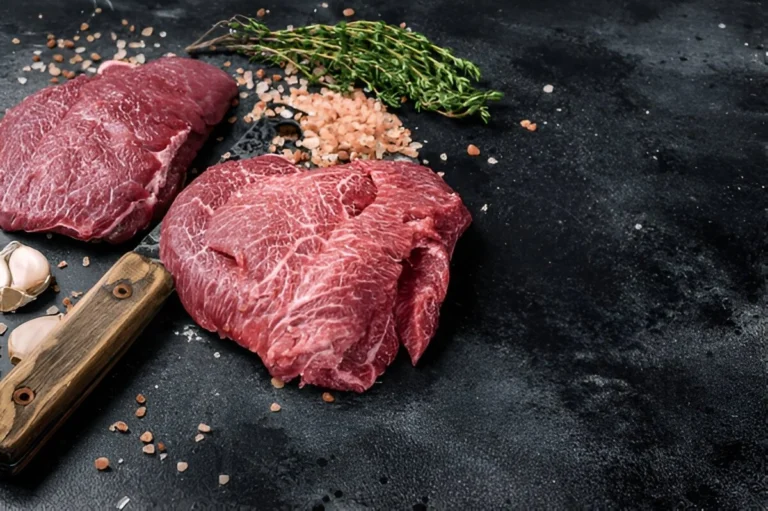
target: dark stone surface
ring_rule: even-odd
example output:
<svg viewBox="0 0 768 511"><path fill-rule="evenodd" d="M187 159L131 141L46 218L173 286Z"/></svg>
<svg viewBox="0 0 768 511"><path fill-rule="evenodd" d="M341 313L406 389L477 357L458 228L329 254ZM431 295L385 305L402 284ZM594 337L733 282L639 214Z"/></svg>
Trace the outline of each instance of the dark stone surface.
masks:
<svg viewBox="0 0 768 511"><path fill-rule="evenodd" d="M361 18L403 21L479 63L489 84L507 93L489 126L403 111L407 123L426 144L422 154L464 198L476 221L457 248L440 332L417 369L402 355L373 390L363 395L338 395L336 404L323 404L318 389L273 389L258 358L193 326L176 299L171 299L137 344L21 478L0 483L3 508L108 508L126 494L130 508L243 506L256 508L341 509L661 508L740 509L765 507L768 500L766 257L768 119L765 6L761 1L493 1L331 2L327 10L311 2L167 1L110 0L97 0L105 13L91 20L91 1L0 2L0 108L8 108L47 82L48 74L32 73L25 87L16 81L35 48L43 49L46 32L70 38L84 20L106 36L93 46L105 57L114 53L108 32L124 33L120 20L169 32L160 49L145 49L147 56L179 50L216 19L268 6L272 26L339 20L344 7L353 6ZM13 234L71 265L56 272L63 295L48 293L21 313L1 319L12 326L40 313L70 290L89 288L124 249ZM147 428L168 445L169 458L162 462L141 453L138 435ZM214 161L245 128L226 126L224 142L212 141L198 167ZM150 413L141 421L133 417L135 394L146 394ZM194 443L195 426L203 420L215 429L204 442ZM131 436L109 433L108 424L121 419L130 423ZM115 469L97 474L92 460L108 455ZM524 117L539 123L539 132L529 133L517 125ZM482 147L482 158L469 158L464 150L471 141ZM232 475L227 487L216 484L220 472ZM191 465L183 475L174 470L179 459ZM267 412L273 400L284 406L279 415ZM94 262L87 270L77 263L86 254ZM541 93L546 83L554 84L554 94Z"/></svg>

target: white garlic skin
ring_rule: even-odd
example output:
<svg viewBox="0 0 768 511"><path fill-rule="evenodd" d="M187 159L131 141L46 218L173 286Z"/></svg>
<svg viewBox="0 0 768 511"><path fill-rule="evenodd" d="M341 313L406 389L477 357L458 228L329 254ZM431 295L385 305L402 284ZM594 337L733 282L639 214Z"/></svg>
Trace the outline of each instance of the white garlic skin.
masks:
<svg viewBox="0 0 768 511"><path fill-rule="evenodd" d="M43 286L50 275L50 266L47 260L43 254L34 248L22 245L12 252L8 261L8 265L12 281L11 286L17 289L25 291L31 294L35 294Z"/></svg>
<svg viewBox="0 0 768 511"><path fill-rule="evenodd" d="M54 327L62 320L60 315L39 317L24 323L15 328L11 333L8 340L8 351L12 364L16 365L33 351Z"/></svg>
<svg viewBox="0 0 768 511"><path fill-rule="evenodd" d="M0 288L7 287L11 285L11 275L10 270L6 261L4 258L0 258Z"/></svg>

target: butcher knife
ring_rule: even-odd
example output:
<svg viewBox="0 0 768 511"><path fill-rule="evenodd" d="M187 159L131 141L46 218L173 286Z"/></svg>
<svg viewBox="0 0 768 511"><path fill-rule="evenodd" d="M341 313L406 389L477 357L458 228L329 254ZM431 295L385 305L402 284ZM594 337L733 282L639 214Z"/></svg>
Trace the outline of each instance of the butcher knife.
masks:
<svg viewBox="0 0 768 511"><path fill-rule="evenodd" d="M89 394L128 349L159 310L173 290L173 279L159 260L160 224L133 250L124 255L88 292L31 354L19 362L0 382L0 474L14 474L20 471ZM288 123L297 131L299 126L293 120L261 118L253 125L231 150L232 159L241 159L266 153L278 129Z"/></svg>

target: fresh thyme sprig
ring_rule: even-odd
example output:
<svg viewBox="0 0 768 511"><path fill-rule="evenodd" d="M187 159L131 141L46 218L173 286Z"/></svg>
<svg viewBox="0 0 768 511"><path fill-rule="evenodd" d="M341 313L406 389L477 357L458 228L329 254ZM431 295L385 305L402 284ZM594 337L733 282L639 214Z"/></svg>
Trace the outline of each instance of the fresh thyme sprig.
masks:
<svg viewBox="0 0 768 511"><path fill-rule="evenodd" d="M355 84L362 84L388 106L396 107L406 98L413 100L417 110L434 111L449 117L458 118L479 114L486 123L490 118L487 102L502 98L502 92L477 89L474 85L480 78L480 69L472 62L454 56L450 50L435 45L424 35L380 22L364 21L342 22L334 26L317 24L293 29L272 31L264 24L252 18L237 16L231 19L219 22L199 40L186 48L189 53L220 50L238 52L256 60L266 61L276 65L291 64L314 84L319 83L320 76L327 76L324 86L337 91L346 91ZM212 38L215 31L228 28L228 33Z"/></svg>

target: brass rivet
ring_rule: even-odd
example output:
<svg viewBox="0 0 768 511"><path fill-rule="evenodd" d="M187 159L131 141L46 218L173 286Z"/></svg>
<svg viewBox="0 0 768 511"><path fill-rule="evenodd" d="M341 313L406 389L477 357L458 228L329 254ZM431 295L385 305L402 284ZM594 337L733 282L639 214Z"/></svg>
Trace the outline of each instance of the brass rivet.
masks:
<svg viewBox="0 0 768 511"><path fill-rule="evenodd" d="M34 391L28 387L20 387L14 391L12 398L15 403L22 406L25 406L29 404L34 400L35 396Z"/></svg>
<svg viewBox="0 0 768 511"><path fill-rule="evenodd" d="M113 294L116 298L120 299L124 299L129 298L132 294L132 286L128 283L120 283L113 288Z"/></svg>

